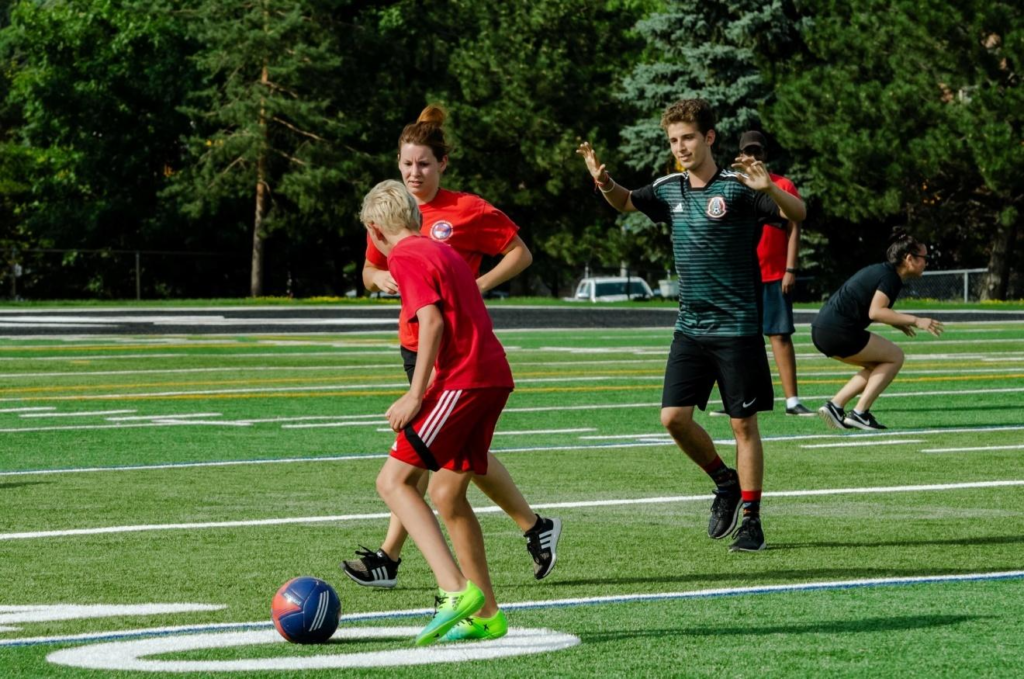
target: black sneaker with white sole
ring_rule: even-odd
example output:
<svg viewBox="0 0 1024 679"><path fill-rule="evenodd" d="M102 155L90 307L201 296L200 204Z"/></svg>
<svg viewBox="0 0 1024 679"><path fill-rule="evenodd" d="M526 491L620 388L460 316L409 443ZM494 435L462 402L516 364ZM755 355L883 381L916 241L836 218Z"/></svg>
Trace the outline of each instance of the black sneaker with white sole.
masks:
<svg viewBox="0 0 1024 679"><path fill-rule="evenodd" d="M742 497L738 482L733 489L727 490L715 489L715 497L711 509L708 527L708 536L713 539L720 539L732 532L737 523Z"/></svg>
<svg viewBox="0 0 1024 679"><path fill-rule="evenodd" d="M837 429L845 429L849 428L844 422L846 415L844 410L828 400L822 407L818 409L818 413L821 418L830 428Z"/></svg>
<svg viewBox="0 0 1024 679"><path fill-rule="evenodd" d="M752 552L761 551L766 548L766 543L761 523L760 518L756 516L746 516L739 527L734 534L734 540L728 549L731 551L741 551Z"/></svg>
<svg viewBox="0 0 1024 679"><path fill-rule="evenodd" d="M535 579L542 580L550 574L554 567L557 560L557 547L561 531L561 521L557 518L546 519L538 516L537 524L523 535L527 541L527 548L534 562Z"/></svg>
<svg viewBox="0 0 1024 679"><path fill-rule="evenodd" d="M879 423L870 412L858 413L856 410L845 416L843 422L846 427L851 428L855 428L865 430L886 430L887 427Z"/></svg>
<svg viewBox="0 0 1024 679"><path fill-rule="evenodd" d="M359 585L370 587L391 588L395 586L397 578L397 571L402 559L392 560L381 548L374 552L363 547L356 552L359 559L348 561L343 561L341 565L343 572Z"/></svg>
<svg viewBox="0 0 1024 679"><path fill-rule="evenodd" d="M813 416L816 414L801 403L797 403L795 406L786 408L785 414L795 416Z"/></svg>

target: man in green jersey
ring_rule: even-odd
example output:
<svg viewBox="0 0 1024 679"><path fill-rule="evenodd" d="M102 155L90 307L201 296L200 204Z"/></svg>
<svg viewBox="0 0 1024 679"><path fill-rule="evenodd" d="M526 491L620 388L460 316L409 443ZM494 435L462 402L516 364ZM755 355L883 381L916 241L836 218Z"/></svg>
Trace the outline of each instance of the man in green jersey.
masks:
<svg viewBox="0 0 1024 679"><path fill-rule="evenodd" d="M807 216L803 200L778 188L762 162L750 157L739 158L731 170L718 168L711 152L715 139L715 116L707 101L689 98L668 106L661 119L673 156L684 171L661 178L649 185L632 191L615 183L587 141L578 147L597 186L609 204L620 212L641 211L655 222L671 224L675 263L679 281L679 310L663 388L661 420L680 448L710 476L717 486L707 534L717 540L732 532L742 507L743 521L729 549L733 551L759 551L766 546L759 513L763 476L763 453L756 412L772 410L774 398L762 331L761 276L756 250L765 222L783 227L788 220L801 221ZM737 446L736 471L724 465L706 431L693 420L694 406L704 410L715 381L719 386L725 411L729 415Z"/></svg>

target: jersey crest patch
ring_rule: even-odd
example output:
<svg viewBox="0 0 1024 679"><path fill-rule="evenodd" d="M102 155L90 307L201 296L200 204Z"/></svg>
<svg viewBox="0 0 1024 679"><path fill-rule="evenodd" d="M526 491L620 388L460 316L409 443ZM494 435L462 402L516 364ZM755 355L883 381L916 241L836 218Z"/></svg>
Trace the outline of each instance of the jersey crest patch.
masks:
<svg viewBox="0 0 1024 679"><path fill-rule="evenodd" d="M706 214L709 218L716 219L720 219L726 215L727 211L727 207L725 199L723 196L714 196L708 202L706 210Z"/></svg>
<svg viewBox="0 0 1024 679"><path fill-rule="evenodd" d="M452 236L454 229L453 225L450 222L443 220L433 223L430 230L431 238L437 241L446 241Z"/></svg>

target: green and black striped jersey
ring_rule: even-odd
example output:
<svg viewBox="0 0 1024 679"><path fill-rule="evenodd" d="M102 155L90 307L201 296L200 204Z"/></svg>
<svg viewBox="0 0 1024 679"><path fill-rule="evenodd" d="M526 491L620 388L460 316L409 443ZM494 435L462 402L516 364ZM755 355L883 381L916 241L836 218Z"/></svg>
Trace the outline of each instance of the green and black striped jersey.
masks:
<svg viewBox="0 0 1024 679"><path fill-rule="evenodd" d="M633 206L654 221L671 225L675 264L679 280L679 313L675 329L691 336L739 336L760 335L762 330L761 279L757 248L765 222L782 228L786 223L769 194L754 190L741 183L734 171L721 169L703 188L691 188L687 172L669 175L630 193Z"/></svg>

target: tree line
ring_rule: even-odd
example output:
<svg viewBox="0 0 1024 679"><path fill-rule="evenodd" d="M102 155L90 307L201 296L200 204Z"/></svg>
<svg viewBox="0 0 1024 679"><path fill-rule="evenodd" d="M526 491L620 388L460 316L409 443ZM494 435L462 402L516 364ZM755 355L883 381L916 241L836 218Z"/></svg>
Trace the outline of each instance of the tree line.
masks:
<svg viewBox="0 0 1024 679"><path fill-rule="evenodd" d="M1023 296L1024 249L1018 242L1024 186L1024 11L1019 3L987 0L537 0L528 3L462 0L0 0L0 274L26 298L123 298L135 294L133 252L145 252L139 265L145 297L316 296L358 291L365 239L357 217L362 194L377 181L396 176L396 137L428 101L445 107L455 145L445 186L480 194L513 217L536 258L528 274L513 282L513 293L560 294L585 268L624 267L653 276L672 267L667 230L639 218L615 216L599 198L574 150L582 138L593 142L619 182L636 188L674 169L657 117L667 104L684 97L704 97L719 111L718 164L728 166L743 130L760 129L770 138L769 167L795 180L810 208L801 257L807 295L820 298L857 267L880 259L890 227L903 224L934 249L933 269L986 267L985 298Z"/></svg>

